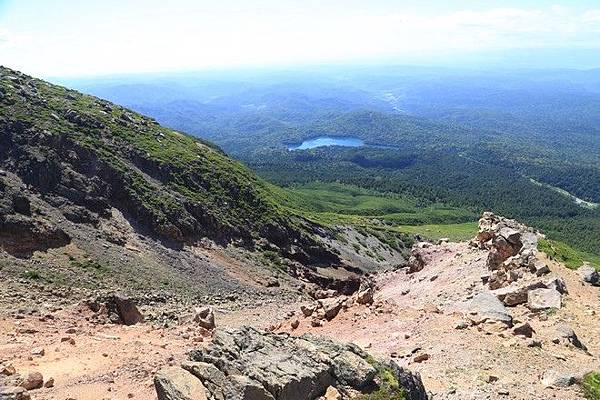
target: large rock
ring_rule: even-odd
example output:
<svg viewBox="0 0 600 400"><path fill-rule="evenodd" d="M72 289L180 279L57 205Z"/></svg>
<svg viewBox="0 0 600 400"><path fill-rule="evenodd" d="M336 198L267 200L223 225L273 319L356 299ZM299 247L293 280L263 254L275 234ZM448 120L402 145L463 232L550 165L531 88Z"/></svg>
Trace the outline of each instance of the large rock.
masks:
<svg viewBox="0 0 600 400"><path fill-rule="evenodd" d="M571 345L582 350L587 351L587 347L582 343L574 331L571 327L565 324L561 324L555 328L555 336L552 341L558 344L564 344Z"/></svg>
<svg viewBox="0 0 600 400"><path fill-rule="evenodd" d="M575 384L577 380L574 374L567 372L562 372L554 370L547 370L542 374L541 379L542 384L547 387L567 387Z"/></svg>
<svg viewBox="0 0 600 400"><path fill-rule="evenodd" d="M216 327L215 322L215 317L212 308L205 306L207 307L200 307L195 309L194 318L194 322L203 328L210 330L214 329Z"/></svg>
<svg viewBox="0 0 600 400"><path fill-rule="evenodd" d="M425 261L417 248L413 248L411 251L411 254L407 263L408 271L408 273L414 273L420 271L424 268L425 264Z"/></svg>
<svg viewBox="0 0 600 400"><path fill-rule="evenodd" d="M505 307L496 296L489 292L482 292L473 297L473 298L468 306L468 311L470 314L477 315L479 322L483 322L485 320L490 320L502 322L508 325L512 324L512 318Z"/></svg>
<svg viewBox="0 0 600 400"><path fill-rule="evenodd" d="M591 284L596 286L600 286L600 275L597 270L588 263L584 263L578 270L578 272L583 282Z"/></svg>
<svg viewBox="0 0 600 400"><path fill-rule="evenodd" d="M557 291L562 294L568 294L568 290L565 282L564 279L558 276L551 276L545 283L545 287L549 289L553 289Z"/></svg>
<svg viewBox="0 0 600 400"><path fill-rule="evenodd" d="M111 301L109 308L114 309L118 315L121 322L126 325L133 325L143 321L143 317L132 299L122 294L117 293L112 296Z"/></svg>
<svg viewBox="0 0 600 400"><path fill-rule="evenodd" d="M372 304L374 299L374 289L371 287L364 287L366 288L362 288L357 292L356 297L356 302L359 304Z"/></svg>
<svg viewBox="0 0 600 400"><path fill-rule="evenodd" d="M184 369L180 367L168 367L158 371L154 378L154 382L158 398L158 400L207 400L206 390L201 381Z"/></svg>
<svg viewBox="0 0 600 400"><path fill-rule="evenodd" d="M323 310L324 311L324 315L327 320L331 320L337 316L343 305L347 297L341 296L339 297L331 298L327 298L319 300L318 299L318 303Z"/></svg>
<svg viewBox="0 0 600 400"><path fill-rule="evenodd" d="M32 390L42 388L44 383L43 375L41 373L37 372L31 372L25 377L21 383L21 386L27 390Z"/></svg>
<svg viewBox="0 0 600 400"><path fill-rule="evenodd" d="M406 400L428 400L427 392L424 386L419 373L414 373L399 365L395 362L392 362L390 366L400 385L405 390L406 394L405 396Z"/></svg>
<svg viewBox="0 0 600 400"><path fill-rule="evenodd" d="M347 350L339 354L332 362L334 374L339 382L346 386L360 389L366 386L373 381L376 371L364 358L352 351Z"/></svg>
<svg viewBox="0 0 600 400"><path fill-rule="evenodd" d="M544 288L547 286L539 279L525 282L520 281L514 282L508 286L492 291L506 306L515 306L521 304L526 303L528 299L528 291L539 288Z"/></svg>
<svg viewBox="0 0 600 400"><path fill-rule="evenodd" d="M251 327L245 327L235 330L217 332L208 347L190 352L191 362L184 363L183 367L188 370L201 381L207 389L211 398L217 400L313 400L325 395L328 388L333 387L340 389L347 388L360 391L364 388L376 386L375 377L377 371L367 360L367 354L354 345L343 344L324 338L307 335L297 337L286 334L276 334L269 332L261 332ZM406 389L410 391L417 387L422 387L419 377L414 377L414 385Z"/></svg>
<svg viewBox="0 0 600 400"><path fill-rule="evenodd" d="M548 309L561 309L561 293L554 289L539 288L541 289L535 289L528 292L527 306L530 310L535 311L543 310Z"/></svg>

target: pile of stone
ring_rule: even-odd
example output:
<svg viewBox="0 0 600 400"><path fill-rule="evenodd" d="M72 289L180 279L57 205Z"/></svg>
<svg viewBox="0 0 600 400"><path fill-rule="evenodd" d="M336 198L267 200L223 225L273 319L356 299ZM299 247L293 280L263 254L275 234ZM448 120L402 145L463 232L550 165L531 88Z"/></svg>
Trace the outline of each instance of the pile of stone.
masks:
<svg viewBox="0 0 600 400"><path fill-rule="evenodd" d="M489 288L505 306L515 306L521 304L525 304L533 311L555 308L560 308L562 296L567 290L564 280L558 276L552 275L550 269L538 258L537 244L539 239L543 237L540 233L513 220L497 216L490 212L485 212L479 222L479 231L477 237L471 242L473 246L489 250L487 261L489 275L482 277Z"/></svg>
<svg viewBox="0 0 600 400"><path fill-rule="evenodd" d="M95 319L101 322L109 322L127 325L134 325L143 321L144 318L133 300L125 295L120 293L113 293L115 294L100 295L92 300L87 301L87 305L95 314Z"/></svg>
<svg viewBox="0 0 600 400"><path fill-rule="evenodd" d="M322 326L324 321L330 321L336 317L341 310L350 308L353 304L359 304L368 305L373 303L374 289L373 284L368 281L363 281L358 291L351 296L337 295L339 296L319 298L309 305L305 305L301 306L302 314L306 317L311 319L311 325L315 327Z"/></svg>
<svg viewBox="0 0 600 400"><path fill-rule="evenodd" d="M179 367L170 367L159 371L154 379L159 400L209 399L214 400L283 400L348 399L362 393L366 393L379 389L379 372L372 364L368 355L355 345L343 344L328 339L305 335L300 337L259 331L249 327L217 332L209 346L190 352L190 360ZM388 366L386 372L393 373L408 393L406 399L417 400L428 399L419 375L395 366Z"/></svg>

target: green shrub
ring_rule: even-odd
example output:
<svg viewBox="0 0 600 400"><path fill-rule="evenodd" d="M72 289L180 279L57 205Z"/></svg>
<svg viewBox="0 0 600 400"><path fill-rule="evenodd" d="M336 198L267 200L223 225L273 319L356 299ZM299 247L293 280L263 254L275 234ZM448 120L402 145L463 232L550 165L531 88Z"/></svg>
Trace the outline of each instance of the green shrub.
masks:
<svg viewBox="0 0 600 400"><path fill-rule="evenodd" d="M585 377L582 383L582 388L584 392L585 397L590 400L600 400L600 372L594 372L585 376Z"/></svg>
<svg viewBox="0 0 600 400"><path fill-rule="evenodd" d="M93 260L88 259L84 259L80 261L78 260L72 260L70 265L74 268L89 270L95 271L99 273L105 273L109 271L109 269L108 268Z"/></svg>
<svg viewBox="0 0 600 400"><path fill-rule="evenodd" d="M541 239L538 244L538 250L539 250L545 253L552 259L559 262L572 269L578 269L585 261L589 262L598 269L600 269L600 258L579 251L564 243L545 239Z"/></svg>
<svg viewBox="0 0 600 400"><path fill-rule="evenodd" d="M23 272L22 275L24 278L34 280L38 280L42 279L42 278L41 274L37 271L33 270L31 271L27 270Z"/></svg>
<svg viewBox="0 0 600 400"><path fill-rule="evenodd" d="M381 363L371 357L366 360L377 370L376 379L378 381L379 387L374 391L370 393L361 395L357 397L357 400L406 400L406 392L400 385L392 369Z"/></svg>

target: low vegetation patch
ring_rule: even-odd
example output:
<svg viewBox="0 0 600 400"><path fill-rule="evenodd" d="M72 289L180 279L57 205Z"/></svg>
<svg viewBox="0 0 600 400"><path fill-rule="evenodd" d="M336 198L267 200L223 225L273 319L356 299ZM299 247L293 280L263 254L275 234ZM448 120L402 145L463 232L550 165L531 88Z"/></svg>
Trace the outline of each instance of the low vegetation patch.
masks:
<svg viewBox="0 0 600 400"><path fill-rule="evenodd" d="M109 271L107 267L101 264L96 261L89 259L85 259L81 260L71 260L71 266L74 268L94 271L100 273L105 273Z"/></svg>
<svg viewBox="0 0 600 400"><path fill-rule="evenodd" d="M379 387L374 391L370 393L358 396L357 399L362 400L406 400L406 391L401 386L392 370L388 367L371 357L369 357L367 361L377 370L376 380L378 381Z"/></svg>
<svg viewBox="0 0 600 400"><path fill-rule="evenodd" d="M477 234L477 222L464 222L466 223L450 224L434 224L410 226L406 225L399 227L399 229L407 233L413 234L417 234L424 238L431 240L438 240L442 238L448 238L452 241L466 241L471 239Z"/></svg>
<svg viewBox="0 0 600 400"><path fill-rule="evenodd" d="M27 270L22 273L23 278L33 280L41 280L42 278L41 274L37 271L33 270Z"/></svg>
<svg viewBox="0 0 600 400"><path fill-rule="evenodd" d="M582 383L582 387L585 397L590 400L600 400L600 372L594 372L585 376L585 377Z"/></svg>
<svg viewBox="0 0 600 400"><path fill-rule="evenodd" d="M552 259L559 262L572 269L577 269L585 262L589 262L591 265L600 270L600 257L582 252L562 242L554 241L555 240L541 239L538 244L538 250L539 250L545 253Z"/></svg>

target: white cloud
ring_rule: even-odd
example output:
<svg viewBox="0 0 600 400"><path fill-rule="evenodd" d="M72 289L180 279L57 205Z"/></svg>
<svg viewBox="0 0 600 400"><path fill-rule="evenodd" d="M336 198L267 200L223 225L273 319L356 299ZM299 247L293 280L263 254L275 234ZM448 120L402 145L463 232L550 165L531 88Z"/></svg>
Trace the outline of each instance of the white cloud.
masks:
<svg viewBox="0 0 600 400"><path fill-rule="evenodd" d="M242 7L238 1L220 8L212 3L190 2L187 9L161 2L146 7L107 1L106 6L91 6L85 1L68 8L52 7L53 2L46 2L47 9L39 12L13 10L14 15L5 17L0 33L0 62L38 74L92 74L118 72L137 72L260 64L307 63L392 57L396 59L434 59L441 54L461 54L483 50L567 46L600 48L600 9L576 11L566 6L556 5L545 8L496 8L485 10L458 10L434 14L394 7L387 12L371 11L366 8L280 6L262 9L258 7Z"/></svg>

